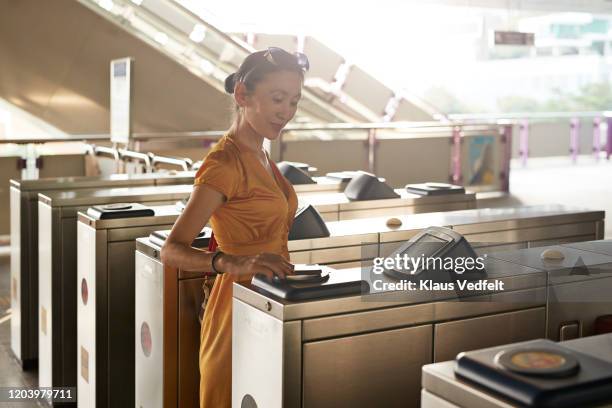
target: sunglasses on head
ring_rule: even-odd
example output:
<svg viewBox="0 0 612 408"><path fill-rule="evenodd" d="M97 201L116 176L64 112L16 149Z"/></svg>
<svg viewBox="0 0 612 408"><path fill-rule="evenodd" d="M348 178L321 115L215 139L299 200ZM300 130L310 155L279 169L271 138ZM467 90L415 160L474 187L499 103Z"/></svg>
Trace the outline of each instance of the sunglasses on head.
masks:
<svg viewBox="0 0 612 408"><path fill-rule="evenodd" d="M278 47L269 47L264 54L264 58L269 62L274 65L283 65L287 63L294 63L304 71L308 71L310 66L309 61L306 55L302 53L296 52L292 54L289 53L283 49Z"/></svg>

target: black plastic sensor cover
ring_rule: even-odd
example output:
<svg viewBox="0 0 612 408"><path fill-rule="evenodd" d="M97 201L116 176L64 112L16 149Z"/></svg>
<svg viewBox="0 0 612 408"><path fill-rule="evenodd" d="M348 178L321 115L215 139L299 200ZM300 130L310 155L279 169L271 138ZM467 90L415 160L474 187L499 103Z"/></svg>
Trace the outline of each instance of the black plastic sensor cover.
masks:
<svg viewBox="0 0 612 408"><path fill-rule="evenodd" d="M300 208L296 213L293 224L288 237L289 240L311 239L318 238L329 237L330 233L326 225L319 212L311 205L309 204L304 207Z"/></svg>
<svg viewBox="0 0 612 408"><path fill-rule="evenodd" d="M113 204L101 205L88 208L87 214L93 218L98 220L111 219L126 218L139 217L154 216L155 214L154 210L148 207L138 203L115 203Z"/></svg>
<svg viewBox="0 0 612 408"><path fill-rule="evenodd" d="M399 198L400 196L387 184L379 180L375 175L361 171L359 171L351 180L347 185L344 191L345 196L350 200L355 201L369 200L386 199Z"/></svg>
<svg viewBox="0 0 612 408"><path fill-rule="evenodd" d="M302 170L308 174L310 174L310 172L311 166L307 163L298 162L290 161L282 161L278 163L286 163L298 168L301 170Z"/></svg>
<svg viewBox="0 0 612 408"><path fill-rule="evenodd" d="M292 185L309 184L315 184L316 182L312 179L308 173L294 165L288 162L279 162L277 166L282 175L290 181Z"/></svg>

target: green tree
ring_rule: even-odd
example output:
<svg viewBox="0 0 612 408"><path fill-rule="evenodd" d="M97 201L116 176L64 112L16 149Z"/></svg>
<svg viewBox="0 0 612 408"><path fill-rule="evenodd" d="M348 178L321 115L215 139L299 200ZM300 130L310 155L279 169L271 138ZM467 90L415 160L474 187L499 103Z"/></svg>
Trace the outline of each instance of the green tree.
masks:
<svg viewBox="0 0 612 408"><path fill-rule="evenodd" d="M573 97L573 101L574 109L578 111L591 111L608 110L612 108L612 85L607 81L601 82L591 83L582 87L578 94Z"/></svg>
<svg viewBox="0 0 612 408"><path fill-rule="evenodd" d="M535 99L517 95L506 96L498 99L497 105L500 112L564 112L597 111L608 110L612 109L612 84L606 80L601 82L594 82L583 86L576 92L570 92L557 88L552 90L552 96L543 102L539 102Z"/></svg>
<svg viewBox="0 0 612 408"><path fill-rule="evenodd" d="M554 88L552 91L553 96L546 101L542 105L541 111L548 112L558 112L573 111L574 109L572 100L573 96L570 92L565 92L559 88Z"/></svg>
<svg viewBox="0 0 612 408"><path fill-rule="evenodd" d="M481 107L469 105L448 91L445 87L435 86L428 89L423 95L423 99L429 103L441 112L449 114L452 113L480 113L487 111Z"/></svg>
<svg viewBox="0 0 612 408"><path fill-rule="evenodd" d="M500 112L532 112L541 110L541 104L536 100L532 98L514 95L498 98L497 103L498 108Z"/></svg>

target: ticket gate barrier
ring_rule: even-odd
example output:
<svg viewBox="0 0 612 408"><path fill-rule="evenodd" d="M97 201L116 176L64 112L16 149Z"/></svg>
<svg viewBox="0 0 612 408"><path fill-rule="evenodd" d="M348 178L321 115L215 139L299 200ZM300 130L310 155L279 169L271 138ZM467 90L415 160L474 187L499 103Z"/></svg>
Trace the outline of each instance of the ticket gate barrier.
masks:
<svg viewBox="0 0 612 408"><path fill-rule="evenodd" d="M327 173L325 176L312 176L312 172L317 170L303 163L287 162L279 162L277 165L281 174L289 180L297 194L324 193L343 192L349 183L360 171L344 171ZM384 182L385 178L378 178L379 181Z"/></svg>
<svg viewBox="0 0 612 408"><path fill-rule="evenodd" d="M585 210L559 205L537 205L532 206L501 208L485 208L476 210L456 211L435 214L431 214L427 217L438 217L431 220L432 225L452 225L454 230L460 233L475 245L477 253L487 253L544 246L556 243L569 243L603 239L605 211ZM411 233L403 232L403 226L380 233L380 256L388 256L403 242L412 237ZM406 226L419 219L420 216L398 217Z"/></svg>
<svg viewBox="0 0 612 408"><path fill-rule="evenodd" d="M442 211L447 211L476 208L475 194L466 192L464 188L441 183L425 183L436 187L436 194L425 194L421 190L417 193L409 192L409 188L399 189L393 189L381 179L370 173L360 171L353 173L343 193L311 195L304 196L303 201L312 204L323 214L326 221L351 219ZM338 219L333 218L334 213L338 213Z"/></svg>
<svg viewBox="0 0 612 408"><path fill-rule="evenodd" d="M491 254L498 259L509 260L516 263L547 271L549 277L547 319L548 324L546 337L555 341L564 341L594 334L595 319L599 316L612 314L612 265L610 261L612 254L612 241L594 241L563 244L551 248L559 253L560 259L550 260L542 257L542 248L532 248L525 250Z"/></svg>
<svg viewBox="0 0 612 408"><path fill-rule="evenodd" d="M455 373L456 362L452 360L427 365L422 368L422 387L420 404L421 408L434 408L445 407L449 408L470 407L505 408L522 406L497 393L493 392L458 377ZM609 350L612 342L612 334L604 334L560 342L558 345L575 352L582 353L592 356L602 361L612 362ZM572 406L588 406L592 408L603 408L610 407L611 398L604 402L583 404L578 400L574 399ZM515 343L489 349L493 352L497 353L516 346L529 347L530 343ZM587 368L587 374L584 378L590 378L593 372ZM559 402L568 402L568 399L560 399ZM576 390L585 388L574 386ZM584 396L592 396L591 391ZM584 372L584 366L579 370ZM601 380L598 384L604 384Z"/></svg>
<svg viewBox="0 0 612 408"><path fill-rule="evenodd" d="M38 211L39 263L39 290L38 299L39 321L39 386L44 387L76 386L76 351L77 261L77 212L85 210L90 206L126 202L146 203L150 205L161 204L170 204L187 196L192 190L192 185L167 185L165 186L152 186L54 192L39 195Z"/></svg>
<svg viewBox="0 0 612 408"><path fill-rule="evenodd" d="M174 268L164 268L159 258L159 247L146 238L138 238L136 246L136 406L149 407L174 406L197 407L198 371L199 325L197 317L202 301L202 287L205 279L195 274L188 274ZM292 262L329 264L335 268L360 267L362 258L371 259L370 246L377 241L377 256L387 256L404 242L431 225L450 227L471 233L475 237L483 236L495 243L492 235L497 231L505 238L512 238L507 247L536 245L543 239L561 239L571 239L574 230L570 227L577 223L581 225L579 232L590 231L593 237L604 232L602 228L604 212L554 206L535 206L519 209L486 209L415 215L397 217L404 223L399 227L386 226L387 218L363 219L327 223L331 237L309 240L289 241L288 246ZM487 248L499 250L505 244L498 239L496 245ZM546 235L533 233L531 229L542 229ZM352 234L360 237L353 241ZM577 235L575 240L587 235Z"/></svg>
<svg viewBox="0 0 612 408"><path fill-rule="evenodd" d="M11 325L11 349L24 369L36 368L38 361L38 309L37 305L38 289L38 193L57 191L71 191L83 189L159 185L192 184L195 171L171 171L145 174L117 174L101 177L72 177L46 178L34 180L11 180L10 195L11 215L11 308L12 312ZM338 192L343 190L354 172L344 172L342 177L333 174L329 177L313 177L314 184L295 185L296 193Z"/></svg>
<svg viewBox="0 0 612 408"><path fill-rule="evenodd" d="M514 334L508 328L522 326L519 339L541 337L545 326L545 300L543 287L545 280L538 271L524 267L516 270L512 264L496 261L485 264L489 275L503 280L509 286L520 287L517 303L506 299L497 303L494 295L488 295L485 301L468 302L461 298L445 297L437 293L427 300L426 293L399 301L393 292L387 302L384 295L376 294L376 301L369 301L360 295L292 302L269 297L247 285L234 285L232 364L233 368L232 405L239 406L248 399L260 406L279 407L417 406L420 387L419 372L422 365L429 363L440 346L433 342L443 336L474 335L468 331L474 325L480 330L491 324L501 325L498 335L511 339ZM340 271L350 279L361 279L361 269ZM334 385L340 376L344 379L342 388ZM245 357L254 350L258 350L250 361ZM259 374L254 375L255 365L260 367ZM256 335L257 327L261 327L261 335ZM262 367L262 358L269 361Z"/></svg>
<svg viewBox="0 0 612 408"><path fill-rule="evenodd" d="M451 211L476 208L476 195L469 192L454 194L431 196L408 193L406 189L395 189L394 191L399 197L393 198L359 201L352 201L343 193L306 194L299 197L300 203L307 203L313 205L321 214L326 221L339 221L352 219L427 213L445 211Z"/></svg>
<svg viewBox="0 0 612 408"><path fill-rule="evenodd" d="M540 252L550 248L544 247L489 254L485 259L486 279L503 281L505 290L468 293L432 291L408 293L401 299L396 291L372 293L360 296L334 297L311 301L286 301L255 290L250 283L235 283L233 306L233 365L232 404L239 407L247 400L266 407L308 407L393 406L417 406L420 398L420 373L422 365L450 359L461 352L508 343L544 337L547 331L551 290L561 280L576 291L581 291L580 281L585 277L572 275L560 264L561 274L528 265L534 251ZM606 271L607 281L612 275L612 256L575 250L567 252L570 263L580 256L587 268ZM604 294L589 289L579 295L587 298ZM361 270L351 270L352 279L362 279ZM337 387L337 380L343 377L343 387Z"/></svg>
<svg viewBox="0 0 612 408"><path fill-rule="evenodd" d="M122 406L134 404L134 305L134 238L151 234L151 240L162 246L170 231L154 231L172 226L180 213L176 206L147 207L139 204L120 204L110 209L93 207L78 215L77 238L78 242L77 273L77 304L78 333L77 338L77 382L79 406ZM325 224L312 206L306 206L297 212L289 235L297 239L311 239L330 236ZM210 229L205 228L205 232L196 240L200 247L205 245L210 236ZM114 324L107 323L113 316Z"/></svg>
<svg viewBox="0 0 612 408"><path fill-rule="evenodd" d="M136 370L136 406L149 407L175 406L186 407L198 407L198 358L200 322L198 318L203 300L203 288L205 281L201 273L188 272L172 268L164 268L159 257L162 242L157 237L154 244L150 238L139 238L136 242L136 260L135 283L136 290L135 335ZM296 240L289 241L288 246L292 262L297 263L301 259L325 260L340 265L359 265L362 259L371 260L378 254L378 233L364 233L365 220L350 221L326 223L331 237ZM385 222L381 219L378 226L385 226Z"/></svg>
<svg viewBox="0 0 612 408"><path fill-rule="evenodd" d="M476 194L467 192L456 194L425 196L409 193L404 189L395 189L400 198L381 199L358 201L350 201L343 192L322 192L315 194L300 194L298 198L299 206L311 205L315 207L325 221L338 221L365 218L391 216L471 209L476 208ZM186 202L176 203L179 207L184 208Z"/></svg>
<svg viewBox="0 0 612 408"><path fill-rule="evenodd" d="M38 217L38 194L55 191L71 191L83 189L180 184L189 184L193 182L193 172L174 172L170 173L137 174L133 175L117 174L104 177L73 177L45 178L34 180L10 180L11 238L11 275L10 279L11 293L11 350L24 369L36 368L38 361Z"/></svg>
<svg viewBox="0 0 612 408"><path fill-rule="evenodd" d="M161 228L170 228L180 214L175 205L146 207L140 206L140 214L129 213L137 206L133 203L130 208L96 211L92 208L78 214L77 233L78 248L77 263L77 362L77 395L79 407L103 407L134 406L134 277L135 238L146 236ZM210 239L210 229L206 228L206 234L199 241Z"/></svg>

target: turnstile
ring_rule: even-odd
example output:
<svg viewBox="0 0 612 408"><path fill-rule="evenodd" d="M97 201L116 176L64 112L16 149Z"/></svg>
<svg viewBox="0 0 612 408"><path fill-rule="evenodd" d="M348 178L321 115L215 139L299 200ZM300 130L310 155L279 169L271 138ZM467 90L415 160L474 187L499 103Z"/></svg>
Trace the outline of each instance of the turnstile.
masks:
<svg viewBox="0 0 612 408"><path fill-rule="evenodd" d="M195 274L164 267L159 258L159 247L146 238L139 238L136 245L136 406L152 407L169 406L197 407L199 328L197 316L202 300L202 286L205 279ZM468 232L490 234L483 237L496 244L489 249L501 249L505 243L492 237L496 230L503 236L514 237L507 244L508 248L519 246L526 247L542 239L567 239L588 236L593 240L603 233L603 211L580 210L558 206L534 206L521 209L488 209L457 211L445 213L420 214L397 217L404 223L399 227L386 226L386 218L362 219L327 223L331 237L308 240L289 241L288 246L292 262L329 264L336 268L359 267L364 259L388 255L408 239L429 226L448 226ZM567 228L577 223L581 225L588 224L582 231L590 231L590 235L571 235L572 228ZM480 304L472 307L474 314L491 310ZM532 229L544 229L545 235L531 233ZM151 347L145 354L142 343ZM147 330L140 330L146 324Z"/></svg>
<svg viewBox="0 0 612 408"><path fill-rule="evenodd" d="M118 174L102 177L74 177L46 178L34 180L10 180L11 238L11 275L10 279L11 295L11 350L25 369L35 368L38 362L38 194L56 191L71 191L83 189L96 189L161 185L193 184L195 171L169 171L171 172L136 174ZM315 184L295 185L297 194L341 191L347 185L348 179L322 176L324 177L313 177Z"/></svg>
<svg viewBox="0 0 612 408"><path fill-rule="evenodd" d="M534 206L499 208L485 208L476 210L456 211L424 215L398 217L406 225L413 225L423 217L425 222L440 226L449 225L468 239L479 253L489 253L499 251L541 246L547 243L560 243L577 242L602 239L604 232L604 212L579 209L560 205L540 205ZM410 227L406 233L402 226L398 228L389 228L385 231L381 231L380 242L380 256L388 256L405 241L414 235Z"/></svg>
<svg viewBox="0 0 612 408"><path fill-rule="evenodd" d="M474 193L451 194L435 196L425 196L409 193L404 189L396 189L395 192L401 197L395 198L359 201L351 201L342 193L327 193L303 195L299 197L300 202L313 205L321 214L325 221L339 221L353 219L425 213L444 211L451 211L476 208L476 197Z"/></svg>
<svg viewBox="0 0 612 408"><path fill-rule="evenodd" d="M563 255L563 259L557 260L541 259L542 248L532 248L525 250L490 254L490 256L546 271L548 276L547 338L557 341L563 341L594 334L595 317L612 314L612 241L593 241L586 242L565 244L552 247Z"/></svg>
<svg viewBox="0 0 612 408"><path fill-rule="evenodd" d="M200 273L181 271L171 267L165 270L161 262L151 262L150 256L158 260L160 247L151 243L148 238L139 238L136 243L135 276L135 325L132 329L134 333L135 367L135 406L144 408L155 407L199 407L198 397L199 381L198 355L199 345L199 316L203 299L205 280Z"/></svg>
<svg viewBox="0 0 612 408"><path fill-rule="evenodd" d="M11 349L25 370L36 367L38 356L38 194L55 191L71 191L82 189L179 184L189 184L193 182L193 172L174 172L131 175L119 174L106 177L75 177L47 178L32 180L10 180L11 249Z"/></svg>
<svg viewBox="0 0 612 408"><path fill-rule="evenodd" d="M544 337L551 331L550 307L560 284L584 299L595 299L610 291L610 284L603 290L581 285L585 279L609 280L612 275L612 256L556 246L487 254L485 262L488 281L502 281L505 289L470 293L430 291L422 292L379 292L356 296L330 298L313 301L286 301L255 290L249 283L234 283L232 364L233 368L232 403L237 406L253 400L258 406L283 407L418 406L422 365L454 358L459 352ZM554 267L530 267L534 254L550 248L563 248L568 263L573 265L578 257L591 274L586 276L561 263ZM351 270L357 280L361 278L361 270ZM588 318L594 320L599 314L591 314ZM342 385L338 387L338 378L342 378Z"/></svg>
<svg viewBox="0 0 612 408"><path fill-rule="evenodd" d="M180 214L175 205L148 207L154 212L154 216L132 216L115 212L112 219L102 219L98 214L78 213L77 236L78 245L77 266L77 394L79 407L121 407L134 406L134 298L135 288L134 259L135 239L149 234L161 228L170 228Z"/></svg>
<svg viewBox="0 0 612 408"><path fill-rule="evenodd" d="M545 330L545 274L537 270L491 259L486 261L487 279L503 281L512 291L475 296L473 301L452 292L434 291L408 294L400 298L393 292L340 297L298 302L290 302L265 295L246 284L235 284L233 305L232 406L240 406L248 400L265 407L336 407L377 406L394 407L417 406L420 387L420 368L440 355L481 343L541 337ZM360 278L362 270L354 269L340 272ZM494 324L496 331L486 330Z"/></svg>
<svg viewBox="0 0 612 408"><path fill-rule="evenodd" d="M404 189L393 190L400 196L395 198L355 201L351 201L341 192L319 190L315 191L307 191L299 187L309 186L328 185L325 183L337 183L337 179L324 182L318 181L319 184L310 184L293 186L298 194L298 198L300 207L309 204L314 206L319 212L325 221L338 221L362 218L366 218L447 211L452 211L476 208L476 195L470 192L441 195L425 196L409 193Z"/></svg>
<svg viewBox="0 0 612 408"><path fill-rule="evenodd" d="M456 361L446 361L424 366L422 372L421 408L450 408L471 407L494 408L510 408L523 406L481 387L477 386L457 377L454 371ZM589 355L612 363L612 334L604 334L567 341L563 341L560 345L572 350ZM607 408L612 406L612 396L607 403L587 405L593 408ZM506 347L496 347L495 350L501 351ZM519 346L519 344L508 344L508 346Z"/></svg>
<svg viewBox="0 0 612 408"><path fill-rule="evenodd" d="M173 203L188 196L192 190L192 185L156 186L69 191L40 194L38 206L39 268L39 385L43 387L76 386L77 359L76 350L76 328L77 284L76 278L77 244L77 212L85 210L90 206L124 202L137 202L152 205Z"/></svg>
<svg viewBox="0 0 612 408"><path fill-rule="evenodd" d="M372 259L378 253L377 242L377 237L375 233L360 234L367 225L365 219L353 222L334 223L330 238L316 238L291 241L290 249L296 257L313 257L317 259L324 257L328 262L344 263L349 262L349 264L359 263L361 259ZM80 375L78 379L80 404L82 397L90 401L96 400L100 402L105 395L104 390L108 389L108 393L115 396L116 400L129 400L129 379L122 380L124 376L129 376L129 360L120 364L123 370L117 375L110 374L121 387L108 385L103 382L100 386L94 377L95 362L103 358L110 361L117 360L122 353L121 346L116 346L112 352L109 350L106 355L100 356L87 350L105 348L104 329L92 328L92 319L87 317L86 307L81 300L79 307L79 323L82 319L85 328L89 335L85 335L90 346L81 348L82 345L79 340L78 364ZM79 252L84 260L82 265L79 257L79 269L94 271L92 265L108 262L109 255L105 252L100 250L95 251L90 248L102 238L96 240L92 237L83 241L82 238L88 229L81 224L93 222L90 218L80 213L79 232ZM133 222L139 223L141 219L135 218L120 220L113 220L113 234L117 236L124 230L130 230ZM128 298L124 297L121 299L117 297L115 307L127 311L131 306ZM168 223L172 223L178 214L173 212L173 216L162 216ZM108 221L97 221L96 225L100 228L107 228ZM121 261L123 273L129 273L131 268ZM131 282L126 282L122 290L128 290L135 287ZM141 220L151 224L155 222L155 217L146 217ZM191 304L196 309L201 303L200 296L196 294L194 298L200 301ZM378 219L378 228L386 228L384 220ZM103 335L95 336L91 334L96 330ZM97 338L102 338L100 347L97 346ZM93 225L89 225L89 232L93 235ZM80 271L78 281L83 285ZM142 328L147 326L141 326L141 333L149 332ZM154 253L159 254L159 249L157 245ZM97 314L99 303L95 301L96 309ZM97 267L98 270L105 271L104 267ZM79 324L79 337L82 331ZM121 222L121 229L116 225ZM92 293L91 289L84 293ZM127 336L119 336L123 340ZM90 313L93 313L93 309L89 308ZM87 362L86 367L81 361ZM187 329L187 333L194 332ZM195 394L190 398L197 398ZM294 228L298 225L296 220ZM130 246L126 242L124 246ZM148 374L154 375L154 371ZM90 284L84 287L91 287ZM164 234L159 234L160 238ZM88 268L87 264L91 264Z"/></svg>
<svg viewBox="0 0 612 408"><path fill-rule="evenodd" d="M136 372L136 406L145 408L154 407L197 407L199 380L198 356L200 324L198 318L203 300L203 287L205 280L201 273L187 272L173 268L166 268L161 264L159 243L154 243L148 238L138 238L136 244L136 261L135 283L136 291L135 334ZM341 222L327 222L331 237L289 241L288 246L292 263L319 262L333 263L337 265L360 265L361 259L372 260L378 253L378 233L367 231L367 220L353 220ZM377 228L387 228L384 219L377 219Z"/></svg>

